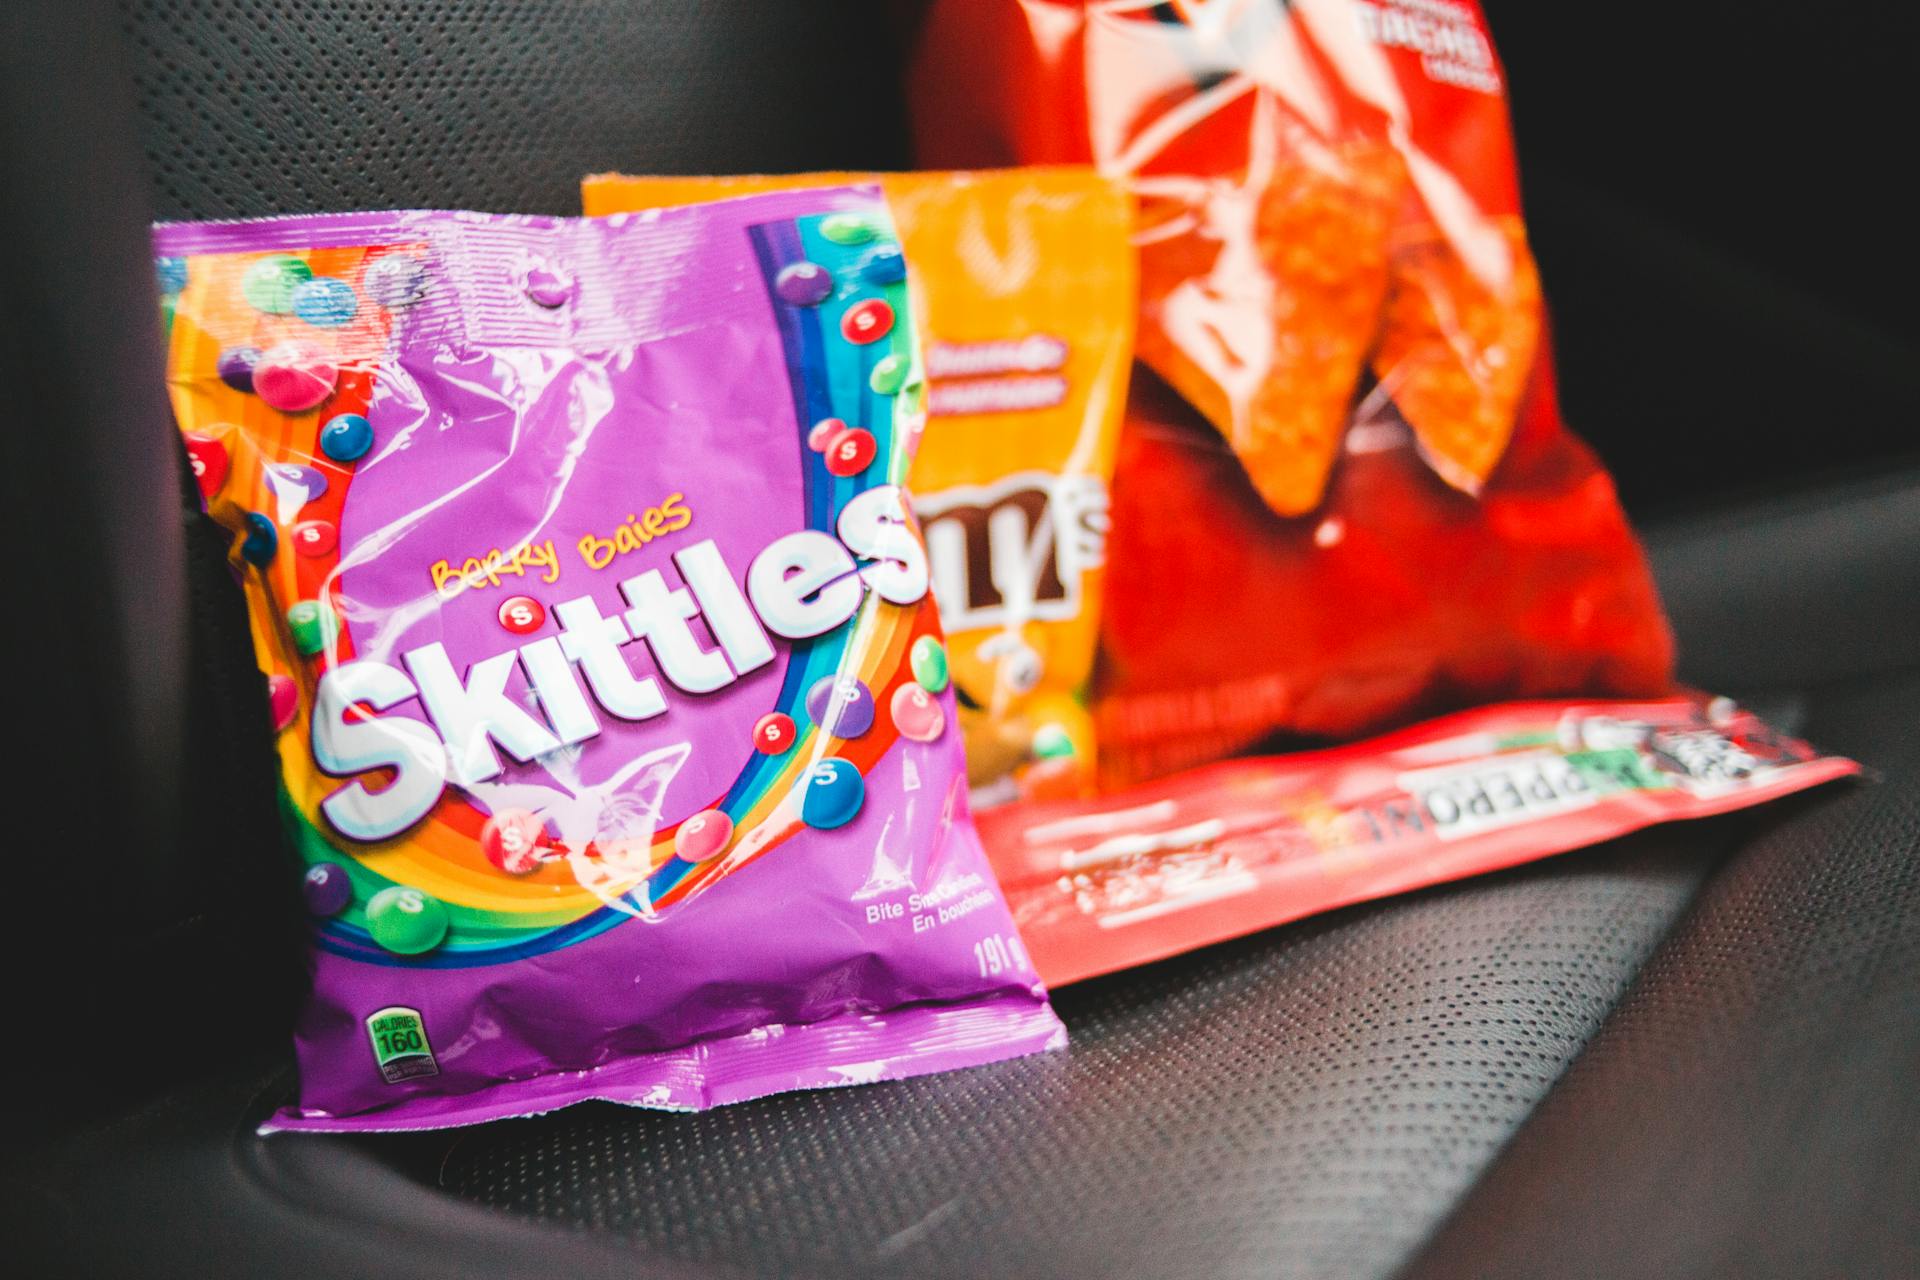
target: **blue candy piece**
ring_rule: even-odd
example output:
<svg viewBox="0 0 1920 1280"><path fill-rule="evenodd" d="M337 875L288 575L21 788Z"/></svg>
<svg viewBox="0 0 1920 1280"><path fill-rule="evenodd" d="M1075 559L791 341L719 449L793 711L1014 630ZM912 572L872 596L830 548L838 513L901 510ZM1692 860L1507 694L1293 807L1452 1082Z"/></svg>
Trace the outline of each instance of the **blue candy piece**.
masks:
<svg viewBox="0 0 1920 1280"><path fill-rule="evenodd" d="M337 278L321 276L304 281L291 290L291 305L293 312L300 320L317 327L338 327L351 322L358 310L358 300L351 285Z"/></svg>
<svg viewBox="0 0 1920 1280"><path fill-rule="evenodd" d="M349 413L335 416L324 427L319 438L321 450L330 458L340 462L352 462L364 456L372 446L374 437L370 422L362 415Z"/></svg>
<svg viewBox="0 0 1920 1280"><path fill-rule="evenodd" d="M904 280L906 273L904 258L899 248L891 244L883 244L876 247L859 268L859 275L864 282L876 285L894 284Z"/></svg>
<svg viewBox="0 0 1920 1280"><path fill-rule="evenodd" d="M243 541L241 550L244 558L253 565L264 568L272 562L277 552L278 536L276 527L270 518L258 512L247 512L245 522L248 531Z"/></svg>
<svg viewBox="0 0 1920 1280"><path fill-rule="evenodd" d="M805 698L805 705L813 722L827 732L844 739L856 738L867 732L873 723L875 712L873 696L867 686L852 675L823 677L811 686Z"/></svg>
<svg viewBox="0 0 1920 1280"><path fill-rule="evenodd" d="M857 768L844 759L829 757L813 765L802 780L801 819L807 826L822 830L839 828L853 820L863 806L865 793L864 782Z"/></svg>
<svg viewBox="0 0 1920 1280"><path fill-rule="evenodd" d="M188 281L188 268L186 260L181 257L160 257L155 259L156 276L159 292L164 296L176 295L184 289Z"/></svg>

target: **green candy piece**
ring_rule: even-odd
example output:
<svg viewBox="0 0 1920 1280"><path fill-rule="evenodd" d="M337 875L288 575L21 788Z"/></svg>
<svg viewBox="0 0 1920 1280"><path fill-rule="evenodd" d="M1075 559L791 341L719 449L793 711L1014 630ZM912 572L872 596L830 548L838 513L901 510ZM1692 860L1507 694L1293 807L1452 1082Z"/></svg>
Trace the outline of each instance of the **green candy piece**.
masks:
<svg viewBox="0 0 1920 1280"><path fill-rule="evenodd" d="M300 601L286 610L286 618L298 651L305 656L315 656L330 646L337 637L339 629L338 618L331 609L316 601Z"/></svg>
<svg viewBox="0 0 1920 1280"><path fill-rule="evenodd" d="M943 644L932 636L922 636L913 643L910 652L910 668L917 683L929 692L937 694L945 691L949 682L949 667L947 654Z"/></svg>
<svg viewBox="0 0 1920 1280"><path fill-rule="evenodd" d="M257 310L273 314L284 314L292 311L292 294L299 285L312 278L312 271L305 262L287 255L260 259L247 269L241 278L241 291L247 302Z"/></svg>
<svg viewBox="0 0 1920 1280"><path fill-rule="evenodd" d="M170 295L163 298L161 302L161 314L163 326L163 332L169 332L175 319L177 295Z"/></svg>
<svg viewBox="0 0 1920 1280"><path fill-rule="evenodd" d="M925 407L925 382L919 379L915 379L904 386L900 394L899 405L907 414L914 415L922 413Z"/></svg>
<svg viewBox="0 0 1920 1280"><path fill-rule="evenodd" d="M869 385L874 392L881 395L893 395L900 391L906 381L909 370L908 362L897 354L890 354L876 363L869 375Z"/></svg>
<svg viewBox="0 0 1920 1280"><path fill-rule="evenodd" d="M433 949L443 941L448 930L449 921L447 909L440 901L411 886L393 885L375 894L366 907L366 927L376 943L388 951L402 955L417 955Z"/></svg>
<svg viewBox="0 0 1920 1280"><path fill-rule="evenodd" d="M829 241L838 245L849 246L864 244L874 239L878 230L872 221L863 215L852 213L836 213L824 217L819 224L820 234Z"/></svg>
<svg viewBox="0 0 1920 1280"><path fill-rule="evenodd" d="M1062 726L1049 723L1041 726L1035 731L1032 741L1032 753L1036 759L1072 758L1075 754L1075 748L1070 736Z"/></svg>

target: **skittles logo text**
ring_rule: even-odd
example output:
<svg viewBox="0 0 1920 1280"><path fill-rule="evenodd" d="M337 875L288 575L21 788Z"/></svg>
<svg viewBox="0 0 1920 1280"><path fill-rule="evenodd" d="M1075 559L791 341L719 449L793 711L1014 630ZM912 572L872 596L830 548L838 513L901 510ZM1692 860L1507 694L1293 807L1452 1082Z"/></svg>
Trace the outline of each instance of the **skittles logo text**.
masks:
<svg viewBox="0 0 1920 1280"><path fill-rule="evenodd" d="M643 639L664 682L687 694L711 693L775 659L768 633L791 641L820 636L856 614L868 589L893 605L917 604L928 591L928 565L895 486L881 486L847 501L831 535L814 529L791 533L772 542L752 560L743 589L711 539L687 546L672 557L685 586L671 586L659 569L647 570L618 584L629 609L606 618L590 596L561 602L552 609L562 633L474 662L463 681L441 642L413 648L400 657L405 669L372 660L349 661L328 671L318 682L312 719L312 755L320 770L339 778L392 769L392 780L375 792L358 779L326 796L319 809L340 834L365 843L391 838L429 814L448 785L473 786L501 775L500 749L521 763L597 736L602 728L595 709L619 719L638 722L665 714L669 706L655 675L636 676L622 649ZM544 711L544 721L509 697L505 687L517 665ZM362 714L360 706L378 713L417 697L430 722ZM701 617L719 648L705 649L688 624Z"/></svg>

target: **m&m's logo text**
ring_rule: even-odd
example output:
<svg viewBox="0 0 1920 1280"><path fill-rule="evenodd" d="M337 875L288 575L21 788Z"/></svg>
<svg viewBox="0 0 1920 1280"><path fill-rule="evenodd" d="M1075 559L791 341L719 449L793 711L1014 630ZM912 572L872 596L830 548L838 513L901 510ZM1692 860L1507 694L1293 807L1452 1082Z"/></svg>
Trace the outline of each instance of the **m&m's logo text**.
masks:
<svg viewBox="0 0 1920 1280"><path fill-rule="evenodd" d="M1105 486L1097 476L1020 473L988 486L962 486L917 498L916 509L922 522L943 624L951 633L1021 624L1027 621L1071 619L1080 613L1083 575L1104 564L1109 501Z"/></svg>
<svg viewBox="0 0 1920 1280"><path fill-rule="evenodd" d="M682 548L671 556L677 583L656 567L627 578L617 586L627 608L608 617L591 595L553 603L550 613L560 632L459 667L440 641L409 649L393 664L363 658L327 669L316 687L310 743L315 764L328 775L355 779L329 794L318 807L342 836L370 843L398 835L430 813L448 785L471 787L499 777L505 768L501 753L523 763L598 736L603 715L637 723L669 713L664 685L686 694L713 693L775 660L773 636L791 642L826 634L854 617L869 590L892 605L916 604L928 594L929 566L898 487L884 486L861 493L843 506L832 534L811 528L779 537L753 558L742 583L711 538ZM540 625L503 607L502 625L517 635ZM638 675L628 653L643 641L655 671ZM524 704L506 691L517 669L534 696ZM389 770L391 779L374 791L359 776ZM380 715L415 702L424 718ZM710 649L692 626L697 619L716 645Z"/></svg>

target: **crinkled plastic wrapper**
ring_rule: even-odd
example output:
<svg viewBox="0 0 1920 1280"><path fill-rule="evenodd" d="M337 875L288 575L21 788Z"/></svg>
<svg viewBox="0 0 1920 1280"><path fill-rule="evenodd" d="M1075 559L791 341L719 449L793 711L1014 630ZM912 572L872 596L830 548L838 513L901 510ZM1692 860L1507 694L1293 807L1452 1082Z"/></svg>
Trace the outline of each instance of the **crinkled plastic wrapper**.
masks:
<svg viewBox="0 0 1920 1280"><path fill-rule="evenodd" d="M902 490L926 397L904 282L871 266L899 250L877 191L838 188L595 222L441 213L363 214L159 228L175 410L209 509L230 528L280 734L284 815L302 858L313 927L313 993L298 1024L299 1096L267 1129L425 1129L540 1111L587 1099L694 1109L787 1089L859 1083L997 1060L1065 1042L977 843L924 547ZM847 423L851 449L830 458L807 445L809 425L831 415Z"/></svg>
<svg viewBox="0 0 1920 1280"><path fill-rule="evenodd" d="M1085 704L1105 583L1110 487L1131 354L1136 257L1129 244L1132 208L1124 187L1083 166L995 171L880 175L925 312L930 421L911 475L947 634L976 804L1085 794L1094 782L1097 739ZM583 183L583 206L594 215L856 178L857 174L691 178L600 175Z"/></svg>
<svg viewBox="0 0 1920 1280"><path fill-rule="evenodd" d="M982 815L982 833L1040 973L1056 987L1330 910L1536 860L1660 823L1728 813L1861 772L1858 766L1775 731L1726 699L1676 698L1650 702L1534 702L1482 708L1411 727L1387 737L1321 752L1228 761L1088 803L1027 806Z"/></svg>
<svg viewBox="0 0 1920 1280"><path fill-rule="evenodd" d="M933 165L1090 161L1129 184L1138 201L1139 357L1155 376L1139 379L1127 435L1165 439L1162 426L1209 423L1239 463L1231 515L1217 524L1204 486L1162 482L1160 443L1123 444L1115 482L1113 577L1096 698L1103 782L1120 786L1237 749L1274 732L1343 738L1485 699L1566 694L1645 696L1668 690L1673 648L1648 572L1604 472L1562 423L1554 397L1539 278L1521 221L1502 71L1473 0L1211 0L1146 5L1127 0L934 0L910 78L920 159ZM1292 593L1276 638L1273 593L1247 587L1285 579ZM1200 635L1266 638L1255 646L1191 644ZM1126 528L1138 530L1137 556L1119 545ZM1439 542L1409 537L1409 530L1445 530ZM1197 456L1183 470L1216 470ZM1183 615L1178 599L1206 603Z"/></svg>

